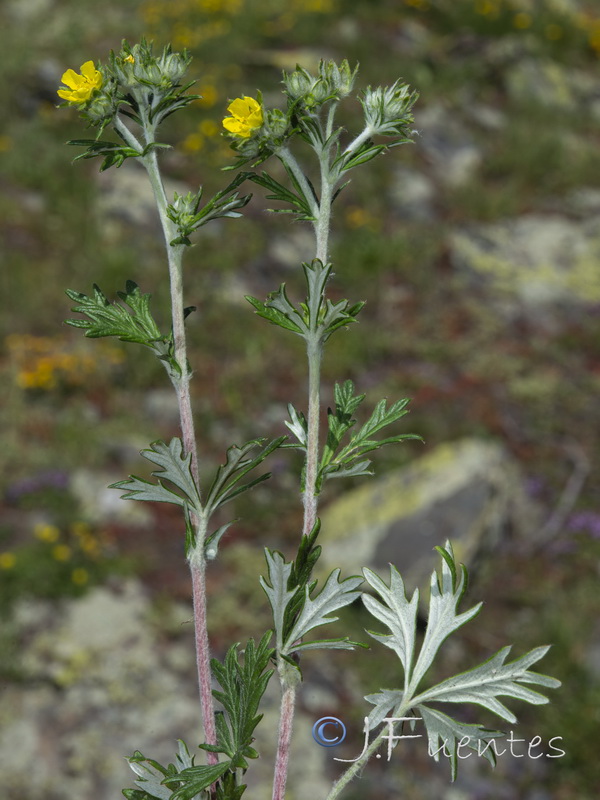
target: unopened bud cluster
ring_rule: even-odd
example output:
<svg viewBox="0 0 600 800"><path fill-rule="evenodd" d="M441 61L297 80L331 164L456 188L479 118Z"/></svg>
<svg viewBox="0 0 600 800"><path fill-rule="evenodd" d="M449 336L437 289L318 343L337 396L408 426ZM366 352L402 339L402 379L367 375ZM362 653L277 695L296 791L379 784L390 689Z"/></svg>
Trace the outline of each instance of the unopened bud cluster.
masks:
<svg viewBox="0 0 600 800"><path fill-rule="evenodd" d="M191 60L186 51L182 53L172 53L170 46L165 47L161 55L157 56L153 54L152 44L142 40L142 42L131 47L124 42L121 52L117 55L111 54L111 70L120 87L125 90L135 90L140 84L155 89L169 91L179 84Z"/></svg>
<svg viewBox="0 0 600 800"><path fill-rule="evenodd" d="M343 60L339 65L332 61L323 61L319 63L318 76L313 76L305 69L299 66L292 73L284 73L283 81L286 93L291 100L298 103L306 109L311 110L317 108L330 100L341 100L352 91L357 69L351 70L347 60Z"/></svg>
<svg viewBox="0 0 600 800"><path fill-rule="evenodd" d="M398 80L390 87L366 88L361 101L364 111L366 124L372 133L384 134L389 133L396 133L399 126L404 126L412 122L412 107L416 101L417 94L411 91L408 85Z"/></svg>

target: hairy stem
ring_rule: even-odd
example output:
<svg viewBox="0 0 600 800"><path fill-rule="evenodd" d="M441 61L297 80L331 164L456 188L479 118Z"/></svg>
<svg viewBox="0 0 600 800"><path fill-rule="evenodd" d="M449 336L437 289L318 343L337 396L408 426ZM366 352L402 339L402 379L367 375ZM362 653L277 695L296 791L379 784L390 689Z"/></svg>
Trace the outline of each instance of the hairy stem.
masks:
<svg viewBox="0 0 600 800"><path fill-rule="evenodd" d="M311 532L316 522L318 499L316 492L316 485L318 472L319 450L320 385L320 373L322 346L317 337L314 336L307 341L307 347L309 382L308 412L307 425L307 441L305 471L305 485L303 497L304 510L303 535L308 536Z"/></svg>
<svg viewBox="0 0 600 800"><path fill-rule="evenodd" d="M365 748L363 753L352 764L335 783L327 796L325 800L336 800L343 790L362 769L366 764L369 759L381 745L384 740L390 736L390 731L388 726L384 726L376 738ZM410 706L410 703L401 703L395 710L393 714L393 718L399 718L404 716Z"/></svg>
<svg viewBox="0 0 600 800"><path fill-rule="evenodd" d="M159 169L155 149L141 159L148 173L158 209L167 251L170 282L174 359L179 368L178 374L172 374L171 379L177 395L184 451L191 456L191 473L198 488L198 459L190 392L191 373L188 367L186 336L184 318L182 267L183 245L172 246L170 242L177 236L177 230L166 214L167 200ZM205 741L209 744L216 744L216 733L214 707L211 688L210 649L207 630L206 607L206 564L203 551L203 544L206 533L206 520L192 513L191 521L196 531L197 544L194 556L190 561L193 591L193 600L198 679ZM218 763L216 755L208 752L207 757L209 764ZM147 142L153 140L153 131L147 126L145 132ZM120 130L129 131L121 121Z"/></svg>
<svg viewBox="0 0 600 800"><path fill-rule="evenodd" d="M282 691L278 737L278 744L275 767L272 800L284 800L287 779L290 747L295 703L295 687L286 683L282 678Z"/></svg>
<svg viewBox="0 0 600 800"><path fill-rule="evenodd" d="M322 344L317 321L313 321L313 328L307 338L308 379L309 385L306 456L304 476L303 504L304 508L303 536L308 536L316 524L318 504L317 482L319 458L320 388L320 375L322 352ZM307 180L296 160L285 147L277 153L293 174L314 211L316 218L313 223L316 237L316 256L323 264L327 264L329 231L331 216L331 207L334 181L330 169L330 148L324 147L317 151L320 165L321 195L319 203L315 201ZM279 666L282 694L277 756L274 775L273 800L283 800L287 778L290 745L295 704L295 684L298 679L297 670L284 662ZM334 111L330 109L327 121L327 138L332 132Z"/></svg>

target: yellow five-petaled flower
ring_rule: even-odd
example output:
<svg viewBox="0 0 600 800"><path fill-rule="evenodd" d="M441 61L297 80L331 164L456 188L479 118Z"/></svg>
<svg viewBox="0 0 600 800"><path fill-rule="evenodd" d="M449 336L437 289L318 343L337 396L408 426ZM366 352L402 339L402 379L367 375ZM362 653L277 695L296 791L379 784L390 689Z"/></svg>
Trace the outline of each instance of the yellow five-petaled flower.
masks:
<svg viewBox="0 0 600 800"><path fill-rule="evenodd" d="M263 125L264 119L263 110L260 104L253 98L245 96L242 98L237 98L227 107L227 111L232 115L223 119L223 125L225 129L236 136L243 138L249 138L255 130L259 128Z"/></svg>
<svg viewBox="0 0 600 800"><path fill-rule="evenodd" d="M72 104L80 104L88 101L91 97L102 85L103 80L101 72L95 68L94 62L90 60L81 66L81 74L76 73L73 69L69 69L63 74L61 80L69 89L62 88L57 91L58 96Z"/></svg>

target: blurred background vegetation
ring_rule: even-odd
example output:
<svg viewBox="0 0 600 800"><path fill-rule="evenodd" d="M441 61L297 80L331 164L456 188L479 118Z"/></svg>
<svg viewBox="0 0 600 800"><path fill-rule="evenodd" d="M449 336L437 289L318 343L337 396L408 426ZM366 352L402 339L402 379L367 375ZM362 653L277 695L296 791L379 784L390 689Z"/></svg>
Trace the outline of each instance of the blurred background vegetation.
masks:
<svg viewBox="0 0 600 800"><path fill-rule="evenodd" d="M359 325L333 342L325 361L323 397L328 399L334 381L352 378L369 399L412 397L409 429L424 435L427 448L468 435L500 440L521 465L529 491L554 523L550 540L519 557L508 548L476 580L472 597L486 599L488 620L524 648L549 641L555 644L543 667L565 683L550 706L535 710L535 733L565 736L568 756L553 763L545 784L555 799L592 798L600 780L595 744L600 723L600 643L593 658L587 645L599 610L600 509L594 460L600 437L600 246L591 264L570 297L551 306L505 314L485 283L465 276L452 243L456 233L533 216L600 229L600 9L594 0L107 0L5 0L0 11L0 93L3 112L0 133L1 330L0 357L2 444L0 455L0 613L7 619L19 598L77 595L98 583L135 573L159 596L189 597L178 519L162 508L130 521L99 502L100 487L141 469L137 452L151 441L177 434L177 416L160 366L131 346L87 340L62 323L70 314L65 288L89 293L94 281L111 297L131 278L153 295L157 319L168 320L168 294L162 245L143 180L128 166L98 176L96 163L70 161L77 153L64 143L83 134L75 112L56 109L60 75L90 59L101 60L125 38L189 48L200 101L164 125L162 139L175 147L161 159L170 188L215 191L224 184L219 168L232 162L220 125L229 99L262 90L267 105L281 105L280 70L316 66L321 57L360 61L359 86L391 83L400 75L420 92L414 123L423 136L358 171L337 204L332 230L333 295L368 300ZM297 264L313 256L309 231L283 217L268 215L259 189L242 220L209 226L186 257L186 303L199 309L189 322L198 436L207 471L231 442L282 433L286 402L305 406L305 369L301 348L261 322L242 299L246 292L262 297L285 279L294 297L303 288ZM300 515L295 479L287 456L273 461L274 480L235 510L242 520L229 539L284 548L296 538ZM415 443L379 456L377 471L410 461L424 451ZM225 572L241 567L225 557L212 574L215 591ZM6 633L2 671L8 681L15 670ZM343 111L349 129L359 117L359 106ZM528 624L516 623L516 609L532 609ZM96 478L96 496L80 488Z"/></svg>

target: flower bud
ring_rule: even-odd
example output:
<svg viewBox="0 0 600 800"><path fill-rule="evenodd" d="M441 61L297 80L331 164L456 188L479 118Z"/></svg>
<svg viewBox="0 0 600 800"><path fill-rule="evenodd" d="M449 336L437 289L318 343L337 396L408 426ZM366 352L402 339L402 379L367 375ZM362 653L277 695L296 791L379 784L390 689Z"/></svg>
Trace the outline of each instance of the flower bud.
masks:
<svg viewBox="0 0 600 800"><path fill-rule="evenodd" d="M366 123L375 132L380 128L395 122L407 122L410 111L416 99L415 93L411 92L407 84L397 81L390 87L379 87L375 89L367 88L361 101L365 114Z"/></svg>
<svg viewBox="0 0 600 800"><path fill-rule="evenodd" d="M284 137L288 129L289 125L288 117L280 109L274 109L266 112L267 120L267 126L270 133L273 137Z"/></svg>
<svg viewBox="0 0 600 800"><path fill-rule="evenodd" d="M304 69L298 66L294 72L290 73L284 73L284 77L283 82L288 96L293 100L297 100L301 99L307 95L312 87L314 80L310 74Z"/></svg>
<svg viewBox="0 0 600 800"><path fill-rule="evenodd" d="M99 124L103 121L112 119L116 112L116 106L113 99L106 93L95 95L85 110L85 117L93 124Z"/></svg>
<svg viewBox="0 0 600 800"><path fill-rule="evenodd" d="M345 58L339 66L333 61L321 61L319 69L321 80L328 86L328 95L335 95L337 99L341 99L349 94L352 90L358 67L352 72L348 62Z"/></svg>

